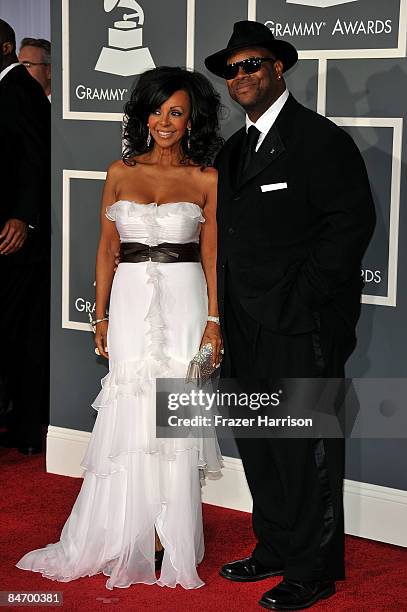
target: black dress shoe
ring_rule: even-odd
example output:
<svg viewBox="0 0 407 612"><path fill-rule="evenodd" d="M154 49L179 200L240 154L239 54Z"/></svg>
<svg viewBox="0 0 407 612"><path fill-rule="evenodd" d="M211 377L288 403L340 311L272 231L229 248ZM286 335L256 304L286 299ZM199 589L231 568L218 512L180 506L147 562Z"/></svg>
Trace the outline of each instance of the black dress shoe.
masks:
<svg viewBox="0 0 407 612"><path fill-rule="evenodd" d="M265 593L258 603L265 608L273 610L298 610L305 609L310 607L319 600L328 598L335 594L335 582L331 581L308 581L304 582L285 579L273 588Z"/></svg>
<svg viewBox="0 0 407 612"><path fill-rule="evenodd" d="M161 569L164 553L164 548L163 548L160 550L155 551L155 570L159 570Z"/></svg>
<svg viewBox="0 0 407 612"><path fill-rule="evenodd" d="M247 558L229 563L223 566L219 572L221 576L227 579L239 582L250 582L259 581L270 577L283 575L283 569L278 569L264 566L253 557L247 557Z"/></svg>

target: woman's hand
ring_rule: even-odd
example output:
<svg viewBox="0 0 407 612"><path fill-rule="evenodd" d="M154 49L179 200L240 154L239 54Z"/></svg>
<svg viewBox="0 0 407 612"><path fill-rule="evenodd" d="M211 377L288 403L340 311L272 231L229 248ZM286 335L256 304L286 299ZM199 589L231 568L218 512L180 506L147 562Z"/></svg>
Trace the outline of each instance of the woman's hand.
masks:
<svg viewBox="0 0 407 612"><path fill-rule="evenodd" d="M103 321L96 324L95 335L95 343L99 352L99 354L107 359L109 359L107 343L108 321Z"/></svg>
<svg viewBox="0 0 407 612"><path fill-rule="evenodd" d="M220 363L221 355L221 351L223 351L223 340L221 335L220 326L216 323L208 321L201 341L200 348L204 345L209 343L212 345L212 349L214 360L213 365L217 367Z"/></svg>
<svg viewBox="0 0 407 612"><path fill-rule="evenodd" d="M115 257L114 261L115 265L114 270L114 274L117 270L118 266L120 263L120 251L118 251L114 253L114 257Z"/></svg>

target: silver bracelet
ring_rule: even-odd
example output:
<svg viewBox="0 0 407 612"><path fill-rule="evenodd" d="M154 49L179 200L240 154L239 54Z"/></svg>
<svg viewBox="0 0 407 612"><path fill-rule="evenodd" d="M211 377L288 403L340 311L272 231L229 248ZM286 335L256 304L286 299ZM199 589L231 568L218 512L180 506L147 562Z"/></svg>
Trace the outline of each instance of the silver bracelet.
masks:
<svg viewBox="0 0 407 612"><path fill-rule="evenodd" d="M105 317L100 319L92 320L90 322L93 328L95 328L97 324L104 321L108 321L110 317L106 316Z"/></svg>
<svg viewBox="0 0 407 612"><path fill-rule="evenodd" d="M219 317L212 316L208 316L207 319L207 321L213 322L219 325L220 325L220 321Z"/></svg>

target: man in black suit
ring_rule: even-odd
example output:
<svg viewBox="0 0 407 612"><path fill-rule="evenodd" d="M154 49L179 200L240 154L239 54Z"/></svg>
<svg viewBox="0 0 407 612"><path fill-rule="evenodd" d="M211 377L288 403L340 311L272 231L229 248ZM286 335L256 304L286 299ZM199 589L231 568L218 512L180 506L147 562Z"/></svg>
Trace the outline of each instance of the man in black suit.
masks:
<svg viewBox="0 0 407 612"><path fill-rule="evenodd" d="M2 352L1 371L6 375L12 402L12 410L8 416L8 434L4 444L18 447L22 452L30 454L41 450L41 423L47 420L49 358L50 224L50 105L40 85L18 61L16 54L15 33L9 24L0 19L0 173L1 195L0 222L0 287Z"/></svg>
<svg viewBox="0 0 407 612"><path fill-rule="evenodd" d="M226 79L230 95L246 112L246 125L230 138L219 154L216 163L219 173L218 210L218 283L220 314L225 346L222 377L271 381L296 377L309 380L344 377L344 365L355 346L355 326L359 316L362 285L361 260L374 230L375 216L366 170L358 149L347 133L325 118L299 104L286 89L283 73L295 64L298 52L289 43L275 39L267 27L259 23L244 21L235 24L233 34L226 48L208 57L204 62L211 72ZM335 593L335 580L344 579L344 541L342 487L344 471L344 440L337 438L241 438L236 439L253 499L253 527L258 541L251 557L226 564L221 570L221 576L236 581L254 581L281 574L284 580L264 594L259 603L266 608L280 610L303 609Z"/></svg>

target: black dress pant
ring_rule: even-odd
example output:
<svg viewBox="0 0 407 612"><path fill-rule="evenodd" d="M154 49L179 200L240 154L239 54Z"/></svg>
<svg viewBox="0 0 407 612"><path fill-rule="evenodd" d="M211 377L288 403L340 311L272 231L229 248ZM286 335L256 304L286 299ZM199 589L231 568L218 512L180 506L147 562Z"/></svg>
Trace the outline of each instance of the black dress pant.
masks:
<svg viewBox="0 0 407 612"><path fill-rule="evenodd" d="M2 256L0 263L0 294L1 316L0 328L2 340L2 348L0 360L1 371L5 376L13 409L7 414L6 421L7 430L15 446L41 446L42 424L49 423L49 366L50 286L50 260L26 262L16 266L10 256Z"/></svg>
<svg viewBox="0 0 407 612"><path fill-rule="evenodd" d="M257 542L252 555L266 566L284 569L284 577L294 580L344 579L344 538L342 489L344 472L344 438L241 438L236 440L253 500L253 527ZM272 333L250 317L240 304L230 274L226 273L224 327L225 356L221 376L245 380L250 378L268 380L287 377L315 378L321 375L320 357L313 334L291 336ZM335 333L327 340L324 347L325 369L329 376L343 376L343 365L335 350Z"/></svg>

